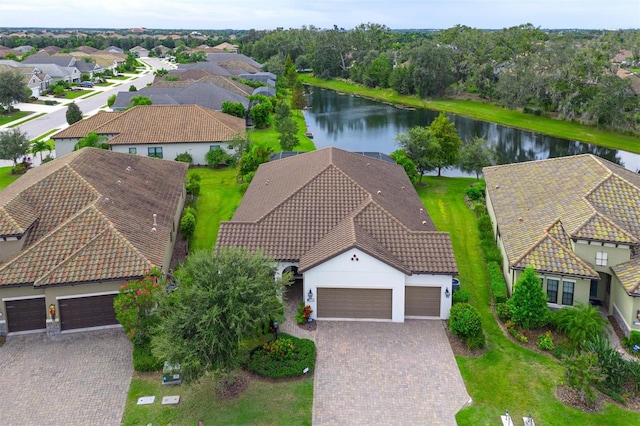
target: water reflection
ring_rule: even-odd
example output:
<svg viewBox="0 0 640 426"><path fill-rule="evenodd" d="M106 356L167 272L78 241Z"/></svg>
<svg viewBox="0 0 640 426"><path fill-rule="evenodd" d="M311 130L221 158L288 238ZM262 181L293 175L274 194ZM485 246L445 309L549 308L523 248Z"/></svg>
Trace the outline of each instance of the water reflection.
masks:
<svg viewBox="0 0 640 426"><path fill-rule="evenodd" d="M318 148L333 146L352 151L378 151L389 154L398 148L395 139L397 135L416 125L428 126L439 113L422 109L414 110L397 108L383 103L318 88L309 88L308 96L309 108L305 113L308 130L313 133L315 143ZM640 170L640 156L633 153L605 148L585 143L552 137L528 131L512 128L459 116L450 115L463 139L479 136L486 138L496 150L498 163L503 164L588 153L592 153L634 171ZM466 175L455 168L442 173L449 176L461 176Z"/></svg>

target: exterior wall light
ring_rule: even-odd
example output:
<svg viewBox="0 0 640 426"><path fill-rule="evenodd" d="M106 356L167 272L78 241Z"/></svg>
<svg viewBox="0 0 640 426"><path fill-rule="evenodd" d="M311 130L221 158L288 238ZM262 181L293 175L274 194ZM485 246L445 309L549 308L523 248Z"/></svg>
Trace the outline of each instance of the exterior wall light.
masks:
<svg viewBox="0 0 640 426"><path fill-rule="evenodd" d="M449 287L445 288L445 297L448 298L450 297L450 293L448 288Z"/></svg>
<svg viewBox="0 0 640 426"><path fill-rule="evenodd" d="M56 317L56 307L54 304L50 304L49 307L49 313L52 320L55 321Z"/></svg>
<svg viewBox="0 0 640 426"><path fill-rule="evenodd" d="M310 289L307 295L307 301L309 302L313 301L313 293L311 289Z"/></svg>

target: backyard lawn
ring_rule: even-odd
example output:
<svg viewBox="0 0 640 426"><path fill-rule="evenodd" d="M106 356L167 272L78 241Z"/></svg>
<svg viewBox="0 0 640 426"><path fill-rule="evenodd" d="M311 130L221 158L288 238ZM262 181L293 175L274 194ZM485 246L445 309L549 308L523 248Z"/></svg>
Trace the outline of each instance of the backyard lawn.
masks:
<svg viewBox="0 0 640 426"><path fill-rule="evenodd" d="M12 166L6 166L8 167L4 167L0 168L0 189L4 188L14 181L20 176L16 175L11 175Z"/></svg>
<svg viewBox="0 0 640 426"><path fill-rule="evenodd" d="M498 326L490 308L490 296L487 273L480 249L474 214L466 205L463 198L464 187L477 180L470 178L424 177L424 186L418 186L418 192L437 228L450 233L460 273L461 287L471 293L471 302L480 313L487 338L487 351L480 357L456 357L460 369L473 403L470 407L463 409L456 417L459 425L499 425L499 416L508 410L514 418L526 416L531 413L537 424L622 425L640 424L640 413L631 412L610 404L600 414L588 414L564 406L554 396L555 388L563 382L563 369L555 359L524 348L505 337Z"/></svg>

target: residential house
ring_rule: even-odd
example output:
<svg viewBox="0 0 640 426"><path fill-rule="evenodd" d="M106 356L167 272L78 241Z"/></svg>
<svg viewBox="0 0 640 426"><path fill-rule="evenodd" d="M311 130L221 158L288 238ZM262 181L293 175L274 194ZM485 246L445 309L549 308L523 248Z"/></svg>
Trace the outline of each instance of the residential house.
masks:
<svg viewBox="0 0 640 426"><path fill-rule="evenodd" d="M215 247L240 247L252 250L263 250L279 262L278 273L291 272L303 279L303 296L306 304L312 306L314 318L325 320L362 320L404 322L406 318L448 318L451 305L452 278L458 271L449 235L436 230L413 186L401 166L334 148L327 148L262 164L257 171L231 221L221 223Z"/></svg>
<svg viewBox="0 0 640 426"><path fill-rule="evenodd" d="M638 248L640 241L640 175L608 161L590 154L573 156L484 168L488 214L492 221L497 243L503 255L503 271L510 292L525 268L531 266L539 276L550 307L555 308L591 303L600 306L610 315L614 316L626 335L632 330L640 330L640 260Z"/></svg>
<svg viewBox="0 0 640 426"><path fill-rule="evenodd" d="M153 87L185 87L190 84L195 82L204 83L211 83L221 87L242 96L249 96L254 93L254 89L227 76L216 75L204 69L192 69L188 70L173 70L168 73L169 76L178 78L178 81L167 81L164 76L157 76L154 78Z"/></svg>
<svg viewBox="0 0 640 426"><path fill-rule="evenodd" d="M0 70L18 70L23 76L24 82L31 91L33 96L36 97L40 96L41 92L48 89L48 88L51 83L51 77L46 73L42 72L36 67L27 65L23 65L19 62L11 60L0 60Z"/></svg>
<svg viewBox="0 0 640 426"><path fill-rule="evenodd" d="M124 50L116 46L110 46L104 49L103 50L110 53L115 53L124 54Z"/></svg>
<svg viewBox="0 0 640 426"><path fill-rule="evenodd" d="M252 81L260 82L272 87L276 87L276 80L277 76L275 74L268 72L259 72L252 74L239 74L238 77L239 78Z"/></svg>
<svg viewBox="0 0 640 426"><path fill-rule="evenodd" d="M140 46L136 46L128 51L130 53L135 56L141 58L148 57L150 52L146 49Z"/></svg>
<svg viewBox="0 0 640 426"><path fill-rule="evenodd" d="M81 79L81 72L76 65L78 62L76 58L72 56L43 56L33 55L26 58L20 63L22 64L37 68L40 72L48 74L51 78L51 83L54 84L58 81L65 81L71 83L78 83Z"/></svg>
<svg viewBox="0 0 640 426"><path fill-rule="evenodd" d="M194 105L151 105L149 106L138 106L122 112L101 112L91 117L86 118L51 136L54 141L57 155L64 155L71 152L79 140L92 132L106 137L111 150L126 153L163 158L169 160L174 160L178 154L187 152L192 156L194 164L206 165L205 155L209 150L220 148L232 152L228 145L236 138L244 138L246 131L245 120L206 108Z"/></svg>
<svg viewBox="0 0 640 426"><path fill-rule="evenodd" d="M53 333L101 326L118 326L112 301L126 280L139 279L153 267L168 272L185 197L186 164L159 160L92 148L84 148L31 170L0 192L0 334L48 329Z"/></svg>
<svg viewBox="0 0 640 426"><path fill-rule="evenodd" d="M117 93L116 99L111 108L113 111L121 111L131 106L131 98L138 96L145 96L150 98L153 105L196 105L217 111L221 111L223 102L227 101L243 104L247 109L249 104L248 98L211 83L204 83L196 82L188 84L183 87L145 87L135 92L123 91Z"/></svg>
<svg viewBox="0 0 640 426"><path fill-rule="evenodd" d="M230 43L226 42L223 42L213 47L216 49L226 52L232 53L236 53L237 54L239 47Z"/></svg>

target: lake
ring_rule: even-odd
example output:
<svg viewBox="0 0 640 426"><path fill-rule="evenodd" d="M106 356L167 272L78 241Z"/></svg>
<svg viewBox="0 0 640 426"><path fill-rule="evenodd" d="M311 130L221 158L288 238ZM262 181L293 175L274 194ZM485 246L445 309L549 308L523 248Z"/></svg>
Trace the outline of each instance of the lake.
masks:
<svg viewBox="0 0 640 426"><path fill-rule="evenodd" d="M397 135L416 125L428 126L439 112L423 109L405 109L367 99L309 86L307 95L309 107L304 113L308 131L313 133L316 148L332 146L351 151L371 151L389 154L399 148L395 139ZM484 137L496 149L498 163L503 164L587 153L592 153L634 171L640 170L640 155L620 150L615 150L581 142L552 137L529 131L517 129L464 117L448 114L456 126L462 139L466 140L476 136ZM442 170L442 176L472 176L453 168Z"/></svg>

